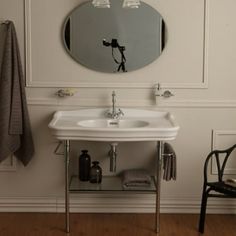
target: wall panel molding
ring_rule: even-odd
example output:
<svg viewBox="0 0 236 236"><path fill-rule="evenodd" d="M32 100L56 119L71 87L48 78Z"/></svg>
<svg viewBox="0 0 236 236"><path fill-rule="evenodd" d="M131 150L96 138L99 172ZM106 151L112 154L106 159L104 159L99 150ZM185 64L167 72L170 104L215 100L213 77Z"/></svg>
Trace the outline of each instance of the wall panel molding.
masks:
<svg viewBox="0 0 236 236"><path fill-rule="evenodd" d="M212 150L219 149L225 149L230 147L231 146L236 143L236 130L213 130L212 133ZM225 174L228 175L236 175L236 166L235 164L235 166L226 166L225 170ZM217 169L216 164L213 160L212 164L211 169L212 174L215 175L217 174ZM223 140L227 138L227 140ZM233 154L234 153L230 154L233 155ZM236 164L236 161L235 163Z"/></svg>
<svg viewBox="0 0 236 236"><path fill-rule="evenodd" d="M68 76L64 81L52 79L52 76L49 75L49 78L43 78L43 75L39 75L35 76L33 62L34 64L33 58L34 59L32 47L33 47L32 26L32 17L34 17L33 10L33 0L25 0L25 35L26 47L25 51L26 59L26 83L27 87L37 88L60 87L65 87L98 88L154 88L158 82L158 79L153 79L147 80L146 73L142 76L135 73L130 74L130 76L125 75L126 79L121 78L125 76L120 75L116 75L116 79L112 74L108 75L100 73L92 73L87 70L81 69L83 78L86 74L86 81L84 77L81 81L75 82L69 81ZM209 37L208 33L209 23L208 0L203 0L199 4L204 4L203 10L204 10L202 22L203 22L201 30L198 28L203 36L201 48L202 48L202 52L200 61L201 65L201 72L200 69L200 65L198 70L199 76L196 81L188 82L190 75L183 74L185 70L179 75L174 75L178 78L185 77L187 78L187 82L176 82L162 83L162 88L193 89L204 89L208 88L208 65L207 61L208 57L208 49ZM147 71L152 74L156 74L154 70L154 66L152 66L150 70ZM168 53L166 53L167 48L164 53L166 58L168 58ZM157 4L152 1L146 1L150 4ZM107 78L104 80L100 78L98 83L98 78L102 77ZM134 81L134 77L138 77L140 78ZM186 53L190 50L185 47ZM174 76L166 75L169 78ZM162 73L158 76L163 77ZM142 82L144 81L153 81L151 82ZM194 44L191 48L195 48ZM166 67L163 63L163 68ZM197 73L193 72L194 76ZM196 57L192 60L195 61ZM176 27L173 24L172 27ZM164 71L161 68L160 71ZM149 77L153 77L150 74ZM108 78L112 76L114 78ZM168 7L168 4L165 6ZM156 5L160 7L162 6Z"/></svg>
<svg viewBox="0 0 236 236"><path fill-rule="evenodd" d="M119 99L119 105L123 107L141 107L143 106L151 108L159 108L159 107L163 108L167 107L180 108L236 108L236 100L191 100L183 99L185 100L163 101L158 101L157 105L156 102L151 100L128 100L130 101ZM78 98L80 99L62 98L32 98L28 97L28 105L57 106L67 106L90 107L103 107L107 105L97 99L84 99Z"/></svg>

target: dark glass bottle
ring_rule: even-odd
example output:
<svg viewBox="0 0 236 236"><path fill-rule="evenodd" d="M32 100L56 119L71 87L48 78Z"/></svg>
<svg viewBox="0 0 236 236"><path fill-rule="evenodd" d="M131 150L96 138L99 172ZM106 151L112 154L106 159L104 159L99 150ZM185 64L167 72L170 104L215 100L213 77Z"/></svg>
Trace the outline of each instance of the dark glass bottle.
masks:
<svg viewBox="0 0 236 236"><path fill-rule="evenodd" d="M82 154L79 157L79 179L82 181L88 181L90 176L90 170L91 160L89 155L88 154L88 150L82 150Z"/></svg>
<svg viewBox="0 0 236 236"><path fill-rule="evenodd" d="M91 168L90 169L90 182L93 183L101 183L102 179L102 169L99 165L99 162L97 161L93 161L92 164L93 164Z"/></svg>

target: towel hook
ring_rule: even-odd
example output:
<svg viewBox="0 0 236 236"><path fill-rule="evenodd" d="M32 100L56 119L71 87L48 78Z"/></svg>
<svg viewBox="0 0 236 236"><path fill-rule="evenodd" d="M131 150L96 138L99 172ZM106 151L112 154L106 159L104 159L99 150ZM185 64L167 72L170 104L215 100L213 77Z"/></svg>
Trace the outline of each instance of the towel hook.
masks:
<svg viewBox="0 0 236 236"><path fill-rule="evenodd" d="M0 24L9 24L11 22L8 20L0 20Z"/></svg>

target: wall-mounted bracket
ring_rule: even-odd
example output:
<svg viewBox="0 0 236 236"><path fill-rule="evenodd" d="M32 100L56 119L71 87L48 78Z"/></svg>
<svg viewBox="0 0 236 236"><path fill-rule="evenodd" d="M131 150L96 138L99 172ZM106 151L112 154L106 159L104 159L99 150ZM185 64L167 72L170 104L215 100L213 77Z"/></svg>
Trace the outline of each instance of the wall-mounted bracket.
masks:
<svg viewBox="0 0 236 236"><path fill-rule="evenodd" d="M59 141L58 145L57 146L54 151L54 154L59 155L64 155L64 151L59 151L60 148L63 143L63 141Z"/></svg>

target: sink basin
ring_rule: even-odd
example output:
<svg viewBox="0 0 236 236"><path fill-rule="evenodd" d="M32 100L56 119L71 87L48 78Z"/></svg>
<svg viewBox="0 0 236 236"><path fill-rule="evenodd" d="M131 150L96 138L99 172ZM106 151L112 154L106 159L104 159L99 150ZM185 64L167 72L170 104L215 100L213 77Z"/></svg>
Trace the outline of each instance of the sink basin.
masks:
<svg viewBox="0 0 236 236"><path fill-rule="evenodd" d="M96 120L83 120L78 122L78 126L92 128L118 128L116 129L125 128L136 128L148 126L149 123L145 121L139 120L125 120L121 119L116 120L110 119L98 119Z"/></svg>
<svg viewBox="0 0 236 236"><path fill-rule="evenodd" d="M106 117L107 109L102 108L94 109L83 109L71 111L56 111L49 125L49 127L56 138L62 140L76 140L99 141L147 141L170 140L174 140L178 132L179 128L173 116L168 112L162 111L135 109L122 109L124 116L120 119L111 119Z"/></svg>

